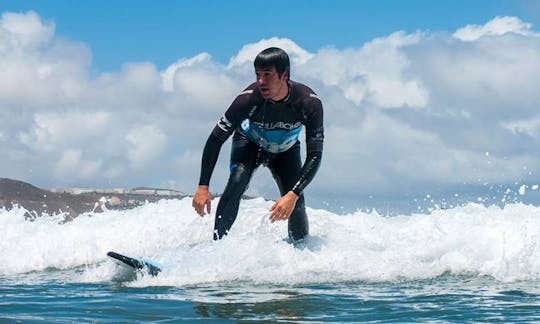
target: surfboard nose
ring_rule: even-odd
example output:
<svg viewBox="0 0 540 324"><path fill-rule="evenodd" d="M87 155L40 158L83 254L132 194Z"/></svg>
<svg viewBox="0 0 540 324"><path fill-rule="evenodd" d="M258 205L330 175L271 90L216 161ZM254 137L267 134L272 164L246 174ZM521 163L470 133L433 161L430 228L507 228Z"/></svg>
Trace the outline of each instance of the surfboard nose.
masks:
<svg viewBox="0 0 540 324"><path fill-rule="evenodd" d="M154 264L149 260L144 260L136 258L129 257L112 251L109 251L106 255L125 264L137 270L145 272L145 271L152 276L157 276L161 269L161 268Z"/></svg>

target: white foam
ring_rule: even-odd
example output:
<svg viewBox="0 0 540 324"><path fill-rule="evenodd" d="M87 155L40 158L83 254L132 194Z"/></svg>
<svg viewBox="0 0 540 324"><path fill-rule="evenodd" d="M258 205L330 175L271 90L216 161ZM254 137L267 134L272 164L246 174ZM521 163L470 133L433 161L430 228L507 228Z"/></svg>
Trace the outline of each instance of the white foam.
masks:
<svg viewBox="0 0 540 324"><path fill-rule="evenodd" d="M24 210L0 211L0 275L13 275L52 268L61 269L76 269L70 279L74 281L94 282L113 280L118 276L118 267L105 256L108 251L152 258L164 265L163 271L155 278L146 276L134 281L133 285L179 285L242 281L284 284L361 280L372 281L431 278L447 273L460 274L487 275L503 281L540 280L540 208L522 204L508 204L504 208L484 206L472 203L462 207L409 216L384 217L375 212L338 215L322 210L308 209L311 236L305 249L296 249L282 240L288 235L286 222L272 223L268 221L270 202L259 199L241 201L241 210L229 236L218 242L212 241L213 216L198 217L192 209L190 199L177 200L165 200L128 211L108 211L104 213L82 215L70 223L60 224L60 217L42 217L32 222L24 220Z"/></svg>

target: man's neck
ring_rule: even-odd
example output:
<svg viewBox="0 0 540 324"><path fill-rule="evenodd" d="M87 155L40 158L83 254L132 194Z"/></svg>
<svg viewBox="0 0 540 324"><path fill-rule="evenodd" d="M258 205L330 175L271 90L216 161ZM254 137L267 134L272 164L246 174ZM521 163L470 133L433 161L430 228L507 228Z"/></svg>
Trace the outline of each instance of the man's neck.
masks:
<svg viewBox="0 0 540 324"><path fill-rule="evenodd" d="M281 87L279 95L273 98L271 98L272 101L277 102L284 101L288 96L290 91L289 87L288 82L281 86Z"/></svg>

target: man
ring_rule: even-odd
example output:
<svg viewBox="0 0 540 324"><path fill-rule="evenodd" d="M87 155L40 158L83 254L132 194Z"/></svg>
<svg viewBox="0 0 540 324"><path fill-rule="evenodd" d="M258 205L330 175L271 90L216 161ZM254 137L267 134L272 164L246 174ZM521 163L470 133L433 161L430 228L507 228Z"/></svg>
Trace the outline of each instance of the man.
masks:
<svg viewBox="0 0 540 324"><path fill-rule="evenodd" d="M293 243L302 240L308 233L308 223L302 191L314 177L320 165L322 155L324 134L323 127L323 111L321 101L309 87L290 80L290 66L288 54L282 49L271 47L258 54L254 62L256 81L239 94L214 128L207 141L203 153L199 186L193 197L193 206L200 217L211 213L211 197L209 191L209 182L223 143L234 133L232 146L229 179L216 210L214 232L214 240L220 239L227 234L237 216L240 200L248 185L253 173L261 164L269 168L279 188L282 197L275 202L271 208L270 222L288 219L289 238ZM304 125L306 129L306 141L307 151L305 163L301 163L299 135Z"/></svg>

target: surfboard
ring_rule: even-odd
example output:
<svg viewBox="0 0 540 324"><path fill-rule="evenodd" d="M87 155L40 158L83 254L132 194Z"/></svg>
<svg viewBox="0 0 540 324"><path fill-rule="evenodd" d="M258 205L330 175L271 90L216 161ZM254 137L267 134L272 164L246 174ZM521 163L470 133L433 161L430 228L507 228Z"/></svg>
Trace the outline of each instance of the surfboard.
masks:
<svg viewBox="0 0 540 324"><path fill-rule="evenodd" d="M127 256L114 252L110 251L106 255L117 261L134 269L143 273L147 273L153 276L157 276L161 269L157 264L157 263L151 260L139 258L135 258Z"/></svg>

